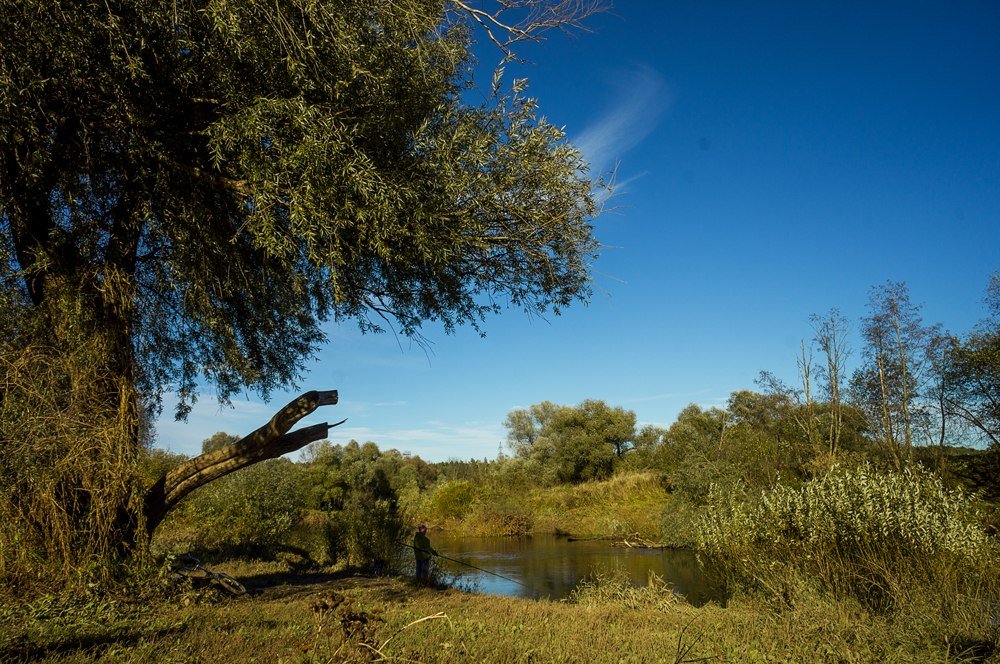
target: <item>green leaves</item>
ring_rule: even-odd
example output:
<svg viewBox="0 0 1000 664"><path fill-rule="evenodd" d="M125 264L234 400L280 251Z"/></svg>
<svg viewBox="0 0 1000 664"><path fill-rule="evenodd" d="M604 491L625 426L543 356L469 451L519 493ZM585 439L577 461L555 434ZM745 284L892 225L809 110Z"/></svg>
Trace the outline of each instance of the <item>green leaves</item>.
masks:
<svg viewBox="0 0 1000 664"><path fill-rule="evenodd" d="M540 119L522 80L484 105L470 105L462 95L472 86L470 30L460 17L437 1L407 0L392 3L295 1L283 2L213 0L195 3L145 0L126 4L2 1L0 7L3 50L0 67L0 230L13 246L18 263L0 265L4 277L74 273L77 283L96 283L115 271L134 285L134 303L126 319L142 391L155 399L164 388L179 389L182 414L199 381L214 381L223 398L246 385L263 393L291 381L322 337L318 323L329 318L355 321L365 330L382 330L387 320L404 334L417 336L424 321L477 326L503 301L529 312L556 310L589 296L588 270L597 248L589 221L596 211L586 165L558 129Z"/></svg>
<svg viewBox="0 0 1000 664"><path fill-rule="evenodd" d="M838 468L795 489L780 485L763 492L752 502L716 491L710 499L710 508L698 525L698 546L722 564L732 579L787 595L795 570L805 572L805 577L821 583L824 588L875 606L898 605L926 592L953 598L994 577L981 574L995 565L996 545L980 526L973 502L963 492L947 488L939 478L918 468L897 473L880 472L868 464L853 468Z"/></svg>
<svg viewBox="0 0 1000 664"><path fill-rule="evenodd" d="M609 478L617 461L630 448L635 435L635 414L620 407L611 407L599 400L586 400L576 407L560 406L547 402L534 405L526 410L515 410L508 414L505 425L508 429L508 441L518 455L529 458L556 481L576 483L582 481Z"/></svg>
<svg viewBox="0 0 1000 664"><path fill-rule="evenodd" d="M306 499L302 469L286 459L274 459L250 466L213 482L194 492L178 518L170 517L175 525L186 525L193 537L191 544L204 548L222 550L243 548L248 549L267 550L281 543L305 513Z"/></svg>
<svg viewBox="0 0 1000 664"><path fill-rule="evenodd" d="M1 514L14 514L51 558L86 559L91 546L76 546L76 533L84 533L97 552L128 545L140 499L131 479L140 445L139 409L154 412L167 389L179 393L178 417L187 416L199 388L210 384L222 400L247 387L263 395L293 382L324 338L323 321L354 321L366 332L394 325L403 335L418 336L425 321L439 321L448 332L463 323L477 326L504 301L528 312L555 310L589 296L588 269L597 247L589 222L595 208L585 164L560 131L543 121L517 81L511 93L474 106L462 96L472 86L470 33L455 5L434 0L192 0L83 0L0 0L0 283L1 287L0 383L18 398L0 398ZM382 495L377 476L352 494L358 550L373 558L378 547L364 538L363 496ZM90 437L48 426L78 412L106 426ZM517 39L588 14L557 3L551 19L517 31ZM395 498L375 497L386 529L398 523ZM241 505L246 488L233 479L225 505ZM274 538L292 518L274 506ZM45 409L25 408L37 383ZM30 470L16 476L3 470L16 460ZM44 505L31 514L22 494ZM19 373L39 379L21 390ZM51 476L46 494L37 482Z"/></svg>

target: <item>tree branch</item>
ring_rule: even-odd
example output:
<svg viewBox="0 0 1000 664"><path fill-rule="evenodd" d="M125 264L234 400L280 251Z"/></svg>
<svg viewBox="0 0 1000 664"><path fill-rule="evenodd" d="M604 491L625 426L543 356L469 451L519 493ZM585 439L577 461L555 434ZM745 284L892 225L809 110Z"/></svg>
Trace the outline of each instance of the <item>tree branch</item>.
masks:
<svg viewBox="0 0 1000 664"><path fill-rule="evenodd" d="M199 456L173 469L150 488L145 498L146 531L150 536L169 511L183 498L196 488L247 466L297 450L309 443L326 438L329 429L342 423L331 424L323 423L288 433L292 426L320 406L337 404L338 391L309 391L288 404L274 415L268 423L232 445Z"/></svg>
<svg viewBox="0 0 1000 664"><path fill-rule="evenodd" d="M512 48L517 44L526 41L538 42L543 39L540 33L553 28L568 29L573 28L582 29L584 20L595 14L607 10L610 5L602 0L498 0L498 9L491 11L478 8L462 0L451 0L453 6L470 17L486 34L489 39L505 56L501 63L520 60ZM508 11L524 12L523 18L515 22L506 21L501 17Z"/></svg>

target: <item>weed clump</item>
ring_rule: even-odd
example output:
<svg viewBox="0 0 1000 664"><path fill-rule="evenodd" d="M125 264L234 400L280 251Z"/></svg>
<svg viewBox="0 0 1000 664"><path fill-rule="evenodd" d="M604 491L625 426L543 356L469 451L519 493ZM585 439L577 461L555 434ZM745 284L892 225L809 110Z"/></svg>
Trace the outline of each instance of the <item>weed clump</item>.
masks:
<svg viewBox="0 0 1000 664"><path fill-rule="evenodd" d="M101 336L83 339L70 348L59 349L39 343L20 346L8 342L0 344L0 523L0 594L26 597L81 583L117 584L117 568L131 557L141 558L142 548L136 546L136 537L142 530L141 479L137 470L138 439L148 424L136 389L100 368L100 360L108 351Z"/></svg>
<svg viewBox="0 0 1000 664"><path fill-rule="evenodd" d="M646 586L637 586L632 583L627 573L621 569L598 569L594 574L580 583L570 593L567 602L583 605L612 605L635 609L650 608L665 611L674 608L685 600L676 594L670 585L653 572L649 572Z"/></svg>

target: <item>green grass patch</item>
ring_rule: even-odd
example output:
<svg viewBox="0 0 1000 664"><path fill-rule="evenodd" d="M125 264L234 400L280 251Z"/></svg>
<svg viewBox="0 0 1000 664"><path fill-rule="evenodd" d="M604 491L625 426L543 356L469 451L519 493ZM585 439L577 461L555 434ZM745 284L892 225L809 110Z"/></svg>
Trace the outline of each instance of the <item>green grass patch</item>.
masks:
<svg viewBox="0 0 1000 664"><path fill-rule="evenodd" d="M185 604L176 597L145 605L42 602L2 612L0 659L58 662L210 661L221 662L284 662L405 660L426 661L580 662L587 661L645 662L708 661L733 662L878 662L996 661L996 643L980 633L944 633L922 628L918 615L905 622L870 613L858 603L811 599L781 610L756 596L736 597L725 609L715 605L696 608L667 594L668 588L628 589L612 576L594 578L566 602L536 601L415 587L406 580L350 577L267 575L264 569L246 570L257 573L255 595L236 599L211 598Z"/></svg>

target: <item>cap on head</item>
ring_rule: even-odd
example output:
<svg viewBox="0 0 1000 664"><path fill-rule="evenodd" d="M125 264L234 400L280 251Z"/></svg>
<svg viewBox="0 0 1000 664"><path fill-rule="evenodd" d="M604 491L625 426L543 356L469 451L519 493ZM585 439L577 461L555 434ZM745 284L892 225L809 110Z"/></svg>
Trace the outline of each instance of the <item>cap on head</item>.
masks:
<svg viewBox="0 0 1000 664"><path fill-rule="evenodd" d="M420 533L426 532L427 529L425 525L424 524L420 524L417 529Z"/></svg>

